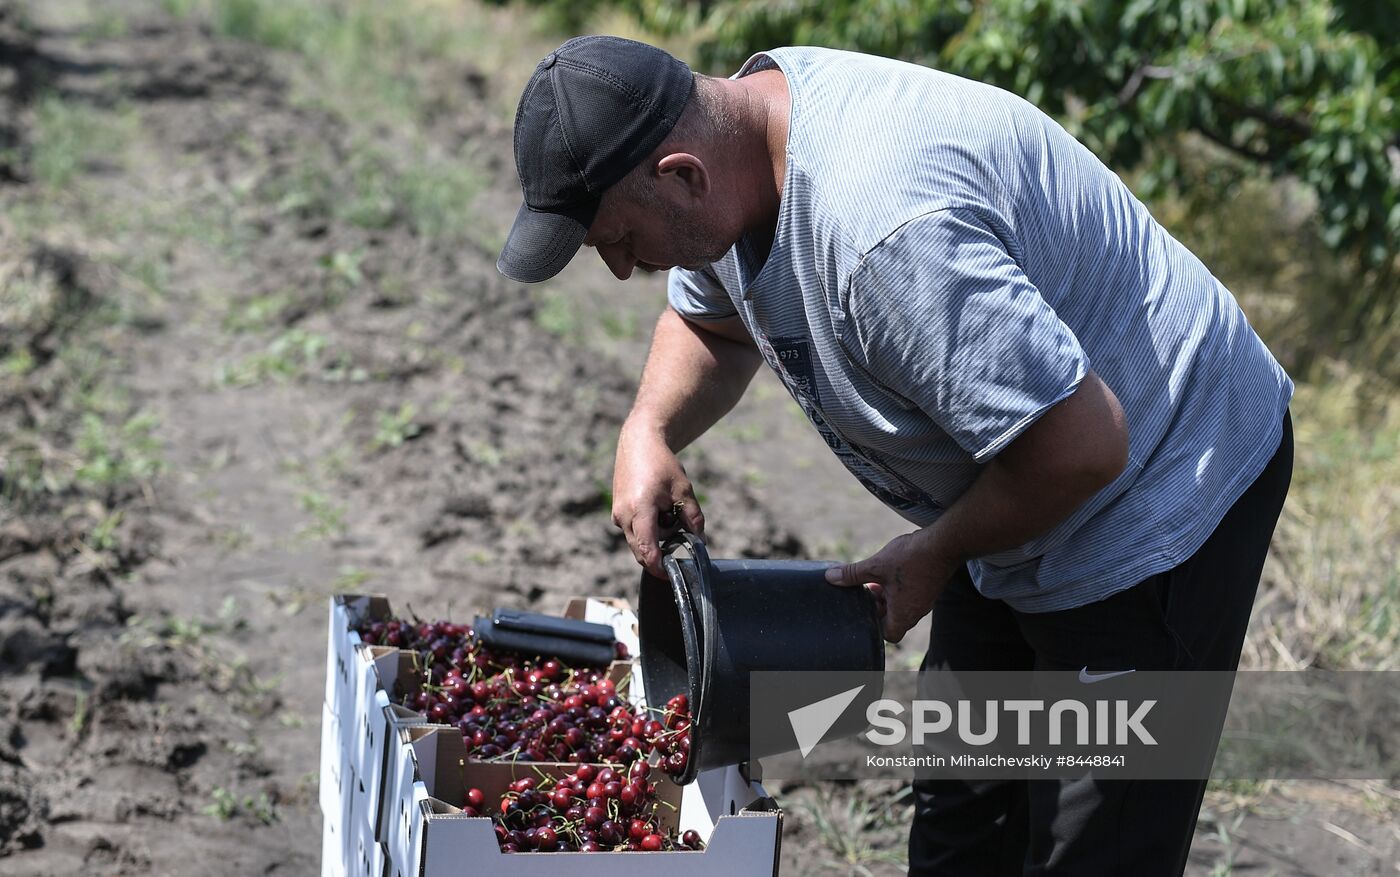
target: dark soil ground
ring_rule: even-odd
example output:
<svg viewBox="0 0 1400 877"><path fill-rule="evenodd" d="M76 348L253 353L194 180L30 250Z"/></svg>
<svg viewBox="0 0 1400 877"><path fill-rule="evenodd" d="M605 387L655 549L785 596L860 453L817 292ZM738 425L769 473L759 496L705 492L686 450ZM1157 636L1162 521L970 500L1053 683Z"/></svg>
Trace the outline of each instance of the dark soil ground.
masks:
<svg viewBox="0 0 1400 877"><path fill-rule="evenodd" d="M413 121L418 140L451 155L468 143L483 176L474 235L441 234L397 201L373 223L333 205L363 183L364 124L316 95L298 55L225 36L198 16L176 17L161 3L0 2L0 403L0 873L13 874L315 874L321 849L316 774L326 598L336 592L377 590L427 616L504 604L556 611L571 594L634 596L637 568L608 518L611 451L662 291L655 279L620 290L595 266L576 266L545 291L525 291L495 274L493 237L510 219L516 199L505 115L520 80L464 59L426 59L419 85L439 93ZM763 379L737 413L685 457L705 501L714 550L722 556L857 557L902 528L829 460L773 382ZM1202 824L1191 873L1379 874L1393 872L1400 844L1384 794L1299 786L1211 798L1217 822ZM789 811L784 873L897 871L907 811L892 786L816 788L790 784L781 791ZM917 664L918 641L893 654L892 663Z"/></svg>

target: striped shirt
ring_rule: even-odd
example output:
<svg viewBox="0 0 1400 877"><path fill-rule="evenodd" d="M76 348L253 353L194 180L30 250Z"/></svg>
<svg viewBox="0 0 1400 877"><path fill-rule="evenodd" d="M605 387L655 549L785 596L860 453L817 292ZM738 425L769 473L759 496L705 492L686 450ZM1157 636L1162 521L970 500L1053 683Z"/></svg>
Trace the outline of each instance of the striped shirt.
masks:
<svg viewBox="0 0 1400 877"><path fill-rule="evenodd" d="M1182 562L1195 552L1272 456L1294 386L1228 292L1192 254L1165 231L1116 176L1050 118L1014 94L948 74L888 59L818 48L785 48L755 55L737 75L778 67L786 77L792 107L776 236L763 263L746 237L705 271L672 270L667 297L678 313L695 322L738 314L766 359L838 458L874 495L915 525L928 525L964 493L986 463L1053 405L1071 395L1091 367L1120 400L1129 429L1129 461L1124 471L1059 525L1022 545L968 563L979 592L1031 613L1092 603Z"/></svg>

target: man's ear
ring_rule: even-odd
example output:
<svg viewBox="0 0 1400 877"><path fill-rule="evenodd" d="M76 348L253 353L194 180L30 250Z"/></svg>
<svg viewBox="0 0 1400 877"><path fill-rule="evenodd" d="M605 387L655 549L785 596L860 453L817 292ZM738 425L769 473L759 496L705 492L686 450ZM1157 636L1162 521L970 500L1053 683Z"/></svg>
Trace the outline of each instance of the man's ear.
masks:
<svg viewBox="0 0 1400 877"><path fill-rule="evenodd" d="M700 200L709 193L711 186L711 179L707 168L701 158L689 153L679 152L666 155L659 160L656 167L658 177L657 184L658 191L669 195L672 199L684 202Z"/></svg>

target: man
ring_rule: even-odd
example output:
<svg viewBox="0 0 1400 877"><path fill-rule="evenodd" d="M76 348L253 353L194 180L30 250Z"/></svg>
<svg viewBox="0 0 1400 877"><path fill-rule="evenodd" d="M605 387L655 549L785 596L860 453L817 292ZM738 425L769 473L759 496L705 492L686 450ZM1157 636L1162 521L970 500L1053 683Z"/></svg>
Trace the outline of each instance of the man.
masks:
<svg viewBox="0 0 1400 877"><path fill-rule="evenodd" d="M510 278L538 282L560 271L582 244L595 248L619 280L636 270L670 270L669 306L658 322L635 404L620 434L614 485L614 516L640 563L659 575L659 543L674 508L683 526L700 533L705 521L677 454L732 408L762 361L774 369L844 465L876 496L918 527L867 559L828 572L834 584L868 586L883 600L885 637L895 642L933 610L927 667L1093 671L1235 669L1263 562L1291 475L1290 382L1222 285L1158 224L1115 176L1052 120L1012 94L950 75L881 58L806 47L757 54L730 80L698 76L664 51L612 37L571 39L541 62L520 100L514 148L525 200L497 267ZM1101 782L1089 777L1072 781L918 783L911 874L1175 874L1183 871L1204 782Z"/></svg>

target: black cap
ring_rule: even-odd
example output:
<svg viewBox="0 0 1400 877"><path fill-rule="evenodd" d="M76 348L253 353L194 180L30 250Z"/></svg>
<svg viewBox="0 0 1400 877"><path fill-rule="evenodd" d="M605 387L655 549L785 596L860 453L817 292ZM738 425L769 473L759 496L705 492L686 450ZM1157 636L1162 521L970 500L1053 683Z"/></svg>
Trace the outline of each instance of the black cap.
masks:
<svg viewBox="0 0 1400 877"><path fill-rule="evenodd" d="M639 42L608 36L589 36L570 39L538 64L522 94L514 125L514 152L524 200L496 266L506 276L522 282L538 282L558 274L579 249L596 214L602 192L628 174L664 140L679 119L695 86L690 67L663 50Z"/></svg>

